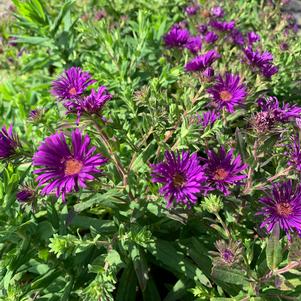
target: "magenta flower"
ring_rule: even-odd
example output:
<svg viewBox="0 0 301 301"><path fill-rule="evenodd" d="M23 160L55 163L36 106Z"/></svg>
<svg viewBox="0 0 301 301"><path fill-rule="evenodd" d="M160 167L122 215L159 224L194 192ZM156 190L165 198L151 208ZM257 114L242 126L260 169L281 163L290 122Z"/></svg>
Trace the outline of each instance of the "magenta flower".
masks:
<svg viewBox="0 0 301 301"><path fill-rule="evenodd" d="M175 200L178 203L189 206L195 204L200 193L205 190L204 183L206 179L203 169L199 162L199 159L196 153L191 154L187 151L181 152L183 153L165 152L165 161L160 163L151 165L152 171L152 181L156 183L162 183L163 187L159 191L164 196L167 201L167 207L170 207Z"/></svg>
<svg viewBox="0 0 301 301"><path fill-rule="evenodd" d="M35 194L34 190L27 186L22 186L22 188L17 192L16 197L19 202L24 203L29 202L34 199Z"/></svg>
<svg viewBox="0 0 301 301"><path fill-rule="evenodd" d="M198 115L198 123L202 125L203 127L212 126L219 117L220 117L219 114L214 111L206 111L208 112L204 112L202 115Z"/></svg>
<svg viewBox="0 0 301 301"><path fill-rule="evenodd" d="M188 39L186 44L185 47L190 50L191 53L196 53L201 50L202 46L201 36L190 36Z"/></svg>
<svg viewBox="0 0 301 301"><path fill-rule="evenodd" d="M188 72L199 71L203 71L207 68L211 66L213 62L219 58L220 56L215 50L211 50L206 53L202 55L200 55L189 61L185 66L185 70Z"/></svg>
<svg viewBox="0 0 301 301"><path fill-rule="evenodd" d="M202 73L202 74L206 79L210 79L214 77L214 69L210 67L206 68Z"/></svg>
<svg viewBox="0 0 301 301"><path fill-rule="evenodd" d="M234 28L231 33L232 42L236 45L241 46L243 46L245 42L243 34L237 29Z"/></svg>
<svg viewBox="0 0 301 301"><path fill-rule="evenodd" d="M226 152L225 148L221 147L217 153L209 149L207 152L208 159L204 159L205 164L204 165L205 174L208 178L209 185L212 189L216 189L220 191L225 195L229 195L230 193L228 187L232 185L240 185L242 179L248 177L240 172L244 171L249 165L243 163L239 154L236 158L233 154L234 150L232 149L228 152Z"/></svg>
<svg viewBox="0 0 301 301"><path fill-rule="evenodd" d="M260 37L257 33L253 32L248 32L247 37L248 37L248 41L249 45L251 45L256 42L259 41L260 41Z"/></svg>
<svg viewBox="0 0 301 301"><path fill-rule="evenodd" d="M196 4L194 5L192 5L185 8L185 11L188 16L191 16L196 15L196 14L200 8L200 6Z"/></svg>
<svg viewBox="0 0 301 301"><path fill-rule="evenodd" d="M262 74L267 78L271 78L274 74L278 73L278 67L272 64L268 64L264 66L263 67L261 70Z"/></svg>
<svg viewBox="0 0 301 301"><path fill-rule="evenodd" d="M235 26L235 21L233 20L229 22L223 21L211 20L210 23L211 27L212 27L219 31L224 32L228 32L233 30Z"/></svg>
<svg viewBox="0 0 301 301"><path fill-rule="evenodd" d="M206 43L211 44L215 43L218 39L219 38L217 34L214 32L209 32L211 31L207 32L204 38Z"/></svg>
<svg viewBox="0 0 301 301"><path fill-rule="evenodd" d="M90 147L90 139L89 135L83 136L78 129L72 132L72 149L67 145L65 135L62 133L57 133L47 137L33 157L33 165L42 167L34 171L35 174L41 174L35 179L39 182L39 186L46 185L42 190L42 194L47 194L48 195L55 192L57 197L62 196L63 202L65 199L65 195L74 191L78 191L80 187L86 187L86 182L94 179L94 174L102 172L98 168L106 163L107 159L100 154L93 154L97 147Z"/></svg>
<svg viewBox="0 0 301 301"><path fill-rule="evenodd" d="M112 95L108 92L106 86L102 86L98 89L97 93L94 89L91 89L91 93L87 96L82 99L67 101L64 104L68 111L68 113L76 113L80 115L85 112L86 113L91 114L95 114L99 113L102 109L106 102L112 98Z"/></svg>
<svg viewBox="0 0 301 301"><path fill-rule="evenodd" d="M200 34L205 34L208 30L208 26L205 24L201 24L198 26L198 30Z"/></svg>
<svg viewBox="0 0 301 301"><path fill-rule="evenodd" d="M297 171L301 172L301 149L299 135L295 135L291 140L291 144L288 145L288 150L289 148L288 155L287 153L289 159L288 164L289 165L294 167Z"/></svg>
<svg viewBox="0 0 301 301"><path fill-rule="evenodd" d="M64 73L56 80L52 84L52 88L51 93L56 96L61 100L75 99L79 96L83 94L87 87L93 84L96 80L91 79L91 76L88 72L84 72L81 68L77 67L72 67L69 69L64 71Z"/></svg>
<svg viewBox="0 0 301 301"><path fill-rule="evenodd" d="M211 14L213 17L220 18L224 17L224 11L221 7L217 6L213 7L211 9Z"/></svg>
<svg viewBox="0 0 301 301"><path fill-rule="evenodd" d="M217 81L212 87L207 90L209 94L211 94L214 101L218 108L219 109L225 108L229 112L234 112L234 107L242 103L247 95L246 88L244 84L240 83L240 78L238 75L234 75L226 72L224 80L221 75L218 76Z"/></svg>
<svg viewBox="0 0 301 301"><path fill-rule="evenodd" d="M262 111L269 112L270 112L270 116L272 114L275 121L284 123L297 118L300 118L301 112L301 107L298 106L285 103L284 102L282 106L281 107L277 98L277 97L267 97L263 98L259 98L257 101L258 105L261 107Z"/></svg>
<svg viewBox="0 0 301 301"><path fill-rule="evenodd" d="M264 221L262 222L260 227L266 227L267 231L271 232L276 225L279 225L280 229L283 229L290 240L290 232L297 232L299 235L301 232L301 189L300 185L296 185L294 188L291 180L286 182L273 184L272 189L267 195L259 200L263 205L263 209L256 214L264 216Z"/></svg>
<svg viewBox="0 0 301 301"><path fill-rule="evenodd" d="M271 53L266 51L262 53L261 53L258 51L254 51L250 48L246 48L244 51L246 57L248 61L248 62L251 66L260 68L260 69L266 65L271 63L273 61L273 57Z"/></svg>
<svg viewBox="0 0 301 301"><path fill-rule="evenodd" d="M185 47L190 35L189 31L185 28L183 28L178 24L174 24L167 34L164 37L165 44L166 46L171 48L175 47L180 48Z"/></svg>
<svg viewBox="0 0 301 301"><path fill-rule="evenodd" d="M3 159L8 159L14 155L16 154L17 147L19 147L20 143L18 137L13 132L13 128L11 124L8 129L4 126L3 126L1 131L0 132L0 160Z"/></svg>
<svg viewBox="0 0 301 301"><path fill-rule="evenodd" d="M273 58L272 54L266 51L266 52L261 53L258 51L254 51L250 48L248 48L244 50L244 52L249 64L250 65L254 68L258 68L261 73L266 77L269 78L273 75L278 72L278 68L272 64Z"/></svg>

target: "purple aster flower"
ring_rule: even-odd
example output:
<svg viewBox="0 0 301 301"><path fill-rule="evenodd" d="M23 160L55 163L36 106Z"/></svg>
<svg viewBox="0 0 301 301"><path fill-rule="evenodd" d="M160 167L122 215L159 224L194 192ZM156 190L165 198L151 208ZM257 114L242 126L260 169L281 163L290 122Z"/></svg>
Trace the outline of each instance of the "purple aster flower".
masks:
<svg viewBox="0 0 301 301"><path fill-rule="evenodd" d="M221 7L217 6L213 7L211 9L211 16L213 16L217 18L221 18L224 17L224 11Z"/></svg>
<svg viewBox="0 0 301 301"><path fill-rule="evenodd" d="M272 64L266 64L268 65L264 65L261 69L262 74L267 78L271 78L272 76L278 72L278 67Z"/></svg>
<svg viewBox="0 0 301 301"><path fill-rule="evenodd" d="M169 152L165 152L165 161L160 163L151 165L152 171L152 181L155 183L162 183L163 187L159 191L164 196L167 201L167 207L170 207L174 201L189 206L197 202L197 197L205 188L202 186L206 179L203 169L199 162L199 159L196 153L191 154L187 151L183 151L182 153Z"/></svg>
<svg viewBox="0 0 301 301"><path fill-rule="evenodd" d="M291 142L288 146L288 156L289 158L288 165L293 166L297 171L301 172L301 149L299 135L295 135L291 140Z"/></svg>
<svg viewBox="0 0 301 301"><path fill-rule="evenodd" d="M271 112L272 112L275 121L284 123L289 121L292 119L300 118L301 112L301 107L298 106L285 103L281 107L277 98L277 97L274 96L272 97L259 98L257 101L258 105L261 107L262 111Z"/></svg>
<svg viewBox="0 0 301 301"><path fill-rule="evenodd" d="M210 79L214 77L214 69L210 67L206 68L202 73L202 74L205 78Z"/></svg>
<svg viewBox="0 0 301 301"><path fill-rule="evenodd" d="M202 115L198 115L198 123L202 125L203 127L212 126L219 117L220 117L219 114L214 111L206 111L208 112L204 112Z"/></svg>
<svg viewBox="0 0 301 301"><path fill-rule="evenodd" d="M206 53L202 55L200 55L189 61L185 66L186 71L188 72L199 71L203 71L207 68L211 66L213 62L219 58L220 56L215 50L211 50Z"/></svg>
<svg viewBox="0 0 301 301"><path fill-rule="evenodd" d="M84 92L87 88L89 86L95 82L95 80L91 79L91 75L87 72L83 72L82 68L76 67L72 67L69 69L64 71L64 73L56 80L52 84L52 88L51 93L59 98L60 100L75 99Z"/></svg>
<svg viewBox="0 0 301 301"><path fill-rule="evenodd" d="M94 180L94 174L102 172L98 168L106 163L107 159L100 154L93 154L97 147L89 147L90 143L90 139L89 135L83 136L78 129L72 132L72 149L67 145L64 133L57 133L47 137L33 157L33 165L42 167L34 171L35 174L41 174L35 179L39 182L39 186L46 185L42 190L42 194L50 194L55 192L57 197L62 196L63 202L65 199L65 195L74 191L78 191L80 187L86 187L85 181Z"/></svg>
<svg viewBox="0 0 301 301"><path fill-rule="evenodd" d="M196 4L189 6L185 8L185 11L188 16L191 16L196 15L196 14L200 8L200 6Z"/></svg>
<svg viewBox="0 0 301 301"><path fill-rule="evenodd" d="M187 43L186 43L185 47L191 51L189 52L196 53L201 50L202 46L201 36L190 36L188 39Z"/></svg>
<svg viewBox="0 0 301 301"><path fill-rule="evenodd" d="M248 32L247 37L248 37L248 41L249 45L251 45L256 42L259 41L260 41L260 37L257 33L253 32Z"/></svg>
<svg viewBox="0 0 301 301"><path fill-rule="evenodd" d="M215 43L217 41L219 37L218 36L215 32L210 32L210 31L206 33L205 38L204 38L206 43L211 44Z"/></svg>
<svg viewBox="0 0 301 301"><path fill-rule="evenodd" d="M68 113L76 113L80 115L85 112L89 114L95 114L99 113L107 101L111 99L112 95L108 92L106 86L102 86L98 89L97 93L94 89L91 89L91 91L90 95L85 97L85 98L72 101L66 101L64 104L68 111Z"/></svg>
<svg viewBox="0 0 301 301"><path fill-rule="evenodd" d="M233 20L229 22L223 21L211 20L210 23L211 27L212 27L222 32L228 32L233 30L235 26L235 21Z"/></svg>
<svg viewBox="0 0 301 301"><path fill-rule="evenodd" d="M4 126L3 126L1 131L0 132L0 160L3 159L7 159L11 157L16 154L17 147L21 146L20 145L18 137L14 134L13 133L13 128L11 124L8 129Z"/></svg>
<svg viewBox="0 0 301 301"><path fill-rule="evenodd" d="M236 45L241 46L245 45L243 44L245 43L243 34L237 29L234 28L231 33L232 42Z"/></svg>
<svg viewBox="0 0 301 301"><path fill-rule="evenodd" d="M34 198L35 194L34 190L27 186L22 186L21 189L19 189L16 195L17 200L22 203L30 202Z"/></svg>
<svg viewBox="0 0 301 301"><path fill-rule="evenodd" d="M262 68L264 65L269 64L273 61L273 57L272 54L266 51L262 53L261 53L258 51L254 51L250 48L246 48L244 51L245 55L248 60L249 64L255 67Z"/></svg>
<svg viewBox="0 0 301 301"><path fill-rule="evenodd" d="M201 24L198 26L198 30L200 34L205 34L208 30L208 26L205 24Z"/></svg>
<svg viewBox="0 0 301 301"><path fill-rule="evenodd" d="M226 152L225 148L221 147L217 153L209 149L207 152L208 159L204 159L205 164L204 165L205 174L208 178L208 181L211 188L221 191L225 196L230 194L228 187L231 185L240 185L242 180L248 176L240 173L248 167L248 165L243 163L239 154L236 158L233 154L234 150L232 149L228 152Z"/></svg>
<svg viewBox="0 0 301 301"><path fill-rule="evenodd" d="M301 231L301 186L297 184L294 188L291 180L286 182L273 184L271 192L264 197L259 200L264 206L261 211L258 212L257 215L263 215L265 218L260 227L266 227L267 231L271 232L276 225L279 225L280 229L284 230L290 240L290 232L297 231L300 235Z"/></svg>
<svg viewBox="0 0 301 301"><path fill-rule="evenodd" d="M212 95L214 101L219 109L226 108L228 112L234 112L234 107L239 104L243 102L247 94L246 92L246 88L244 84L240 83L240 78L238 75L234 75L230 73L226 73L224 78L220 75L218 76L217 81L212 87L208 89L208 93Z"/></svg>
<svg viewBox="0 0 301 301"><path fill-rule="evenodd" d="M182 28L179 24L174 24L167 34L164 37L165 44L166 46L171 48L174 47L179 47L177 48L185 47L186 44L190 36L190 34L188 30L186 28Z"/></svg>

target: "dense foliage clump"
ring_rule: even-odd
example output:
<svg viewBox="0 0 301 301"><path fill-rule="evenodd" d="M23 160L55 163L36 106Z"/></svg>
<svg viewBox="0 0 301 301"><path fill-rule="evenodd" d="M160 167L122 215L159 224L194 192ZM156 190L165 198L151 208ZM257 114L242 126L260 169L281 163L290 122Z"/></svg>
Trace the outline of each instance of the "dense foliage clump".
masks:
<svg viewBox="0 0 301 301"><path fill-rule="evenodd" d="M148 300L299 300L301 293L301 187L300 183L301 155L300 137L301 123L300 74L301 41L296 20L284 11L287 1L238 0L187 2L180 0L131 1L15 0L0 17L0 112L2 117L0 125L0 300L38 300L115 300L119 301Z"/></svg>

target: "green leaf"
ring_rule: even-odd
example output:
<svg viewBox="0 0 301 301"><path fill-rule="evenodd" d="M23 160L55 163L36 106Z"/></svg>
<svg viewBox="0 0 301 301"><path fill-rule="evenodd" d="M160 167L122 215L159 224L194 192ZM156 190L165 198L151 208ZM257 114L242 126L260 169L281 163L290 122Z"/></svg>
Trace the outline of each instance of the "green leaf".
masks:
<svg viewBox="0 0 301 301"><path fill-rule="evenodd" d="M118 283L118 285L116 297L116 301L131 301L136 299L136 293L137 279L135 271L133 265L131 261L130 260L126 267L123 271L120 279Z"/></svg>
<svg viewBox="0 0 301 301"><path fill-rule="evenodd" d="M219 266L214 266L212 270L212 277L213 277L223 282L239 285L248 285L250 281L248 280L241 269L231 268L233 267Z"/></svg>
<svg viewBox="0 0 301 301"><path fill-rule="evenodd" d="M186 278L200 281L204 285L211 288L211 284L208 278L204 275L202 271L198 268L187 258L186 258L184 254L173 247L172 243L159 239L154 242L148 244L147 248L149 252L153 254L160 263L170 271L174 273L178 276Z"/></svg>
<svg viewBox="0 0 301 301"><path fill-rule="evenodd" d="M146 288L149 277L148 272L148 266L142 249L133 244L131 244L130 249L130 254L134 267L137 277L141 291L143 292Z"/></svg>
<svg viewBox="0 0 301 301"><path fill-rule="evenodd" d="M274 270L278 267L282 260L282 246L279 240L280 229L278 224L276 224L273 229L272 233L270 235L267 240L266 253L267 266L268 266L270 270Z"/></svg>
<svg viewBox="0 0 301 301"><path fill-rule="evenodd" d="M58 15L55 19L53 23L50 28L50 31L52 35L55 35L59 27L62 22L62 21L66 15L71 9L72 6L75 2L75 0L70 0L66 2L65 2L60 11Z"/></svg>
<svg viewBox="0 0 301 301"><path fill-rule="evenodd" d="M51 40L50 39L46 37L30 36L13 36L17 39L13 41L16 43L20 43L36 45L47 45L51 44Z"/></svg>

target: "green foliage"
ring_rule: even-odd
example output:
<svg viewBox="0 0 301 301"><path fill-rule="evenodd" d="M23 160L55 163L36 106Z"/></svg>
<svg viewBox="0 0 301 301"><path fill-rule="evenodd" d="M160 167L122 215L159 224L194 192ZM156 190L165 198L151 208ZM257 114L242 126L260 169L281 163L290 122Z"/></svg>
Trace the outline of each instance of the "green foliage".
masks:
<svg viewBox="0 0 301 301"><path fill-rule="evenodd" d="M5 125L13 124L22 144L22 151L9 161L0 163L0 300L28 301L33 300L69 301L114 300L120 301L261 300L298 300L301 293L300 268L300 239L293 235L290 242L276 227L265 241L266 232L259 227L261 220L255 215L259 209L258 198L262 196L262 188L268 186L275 180L284 178L299 179L299 174L287 170L287 162L283 152L284 145L297 130L296 125L292 123L267 134L257 134L251 118L256 112L256 100L263 95L275 95L283 102L300 104L300 61L301 49L300 36L293 34L283 35L285 21L280 11L280 2L270 5L264 1L201 1L202 11L189 19L190 32L197 35L196 25L209 21L202 13L216 5L223 5L227 20L235 19L238 27L245 34L252 30L260 34L262 49L271 51L280 72L267 81L240 62L242 51L227 42L225 35L214 45L222 54L216 73L232 72L240 74L249 91L244 106L231 114L221 110L219 119L213 125L201 126L196 117L207 110L210 99L206 90L212 84L196 73L192 75L185 72L183 66L192 56L186 49L179 51L164 47L163 37L171 25L186 18L183 10L187 5L187 1L155 0L74 1L13 0L15 10L0 20L1 43L0 48L0 114ZM249 167L245 187L233 187L233 194L225 196L216 191L199 197L198 204L192 208L177 206L166 208L166 202L150 179L150 164L160 162L166 150L189 150L204 156L205 151L221 145L234 148ZM85 188L67 197L66 204L54 195L42 196L36 184L31 164L32 156L45 137L62 130L68 135L76 126L89 135L98 152L110 158L102 177L98 177ZM102 112L107 121L103 123L94 116L90 119L82 116L78 126L75 114L66 115L64 106L50 94L51 82L70 66L78 66L92 74L100 85L105 85L113 96ZM226 264L216 244L221 238L226 246L239 241L239 265ZM33 186L36 195L32 201L22 204L16 200L16 195L22 184ZM40 117L34 120L27 117L33 109L40 109ZM99 126L108 139L108 145L96 130L95 123ZM289 51L282 51L279 46L283 42L289 43ZM102 8L106 16L99 20L95 15ZM211 49L210 45L203 44L204 49Z"/></svg>

